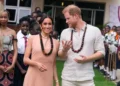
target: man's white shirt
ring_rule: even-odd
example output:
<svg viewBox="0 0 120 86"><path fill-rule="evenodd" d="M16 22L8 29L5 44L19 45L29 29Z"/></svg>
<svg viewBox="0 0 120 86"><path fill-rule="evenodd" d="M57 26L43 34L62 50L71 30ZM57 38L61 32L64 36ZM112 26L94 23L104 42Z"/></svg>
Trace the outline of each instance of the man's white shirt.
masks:
<svg viewBox="0 0 120 86"><path fill-rule="evenodd" d="M84 44L83 48L79 53L75 53L70 49L67 54L67 59L66 59L62 73L62 79L67 80L73 81L77 81L92 80L94 76L93 66L93 62L91 61L92 62L83 63L83 64L75 62L74 60L75 58L80 56L81 55L86 56L86 57L91 55L95 53L97 50L97 52L101 52L104 56L105 55L105 51L102 35L99 29L98 28L91 25L87 24L87 28L85 36ZM60 45L59 49L61 49L59 50L63 49L62 44L62 40L69 41L70 41L71 37L71 31L74 30L73 35L73 47L76 51L77 50L80 48L82 42L82 38L85 30L85 25L84 28L81 29L80 32L78 32L71 28L64 29L62 33L61 32Z"/></svg>

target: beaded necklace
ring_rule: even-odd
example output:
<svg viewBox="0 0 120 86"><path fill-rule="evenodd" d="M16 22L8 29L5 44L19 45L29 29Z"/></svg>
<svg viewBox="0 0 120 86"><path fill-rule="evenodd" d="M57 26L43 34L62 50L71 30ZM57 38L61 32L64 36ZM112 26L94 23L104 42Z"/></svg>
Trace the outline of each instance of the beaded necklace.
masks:
<svg viewBox="0 0 120 86"><path fill-rule="evenodd" d="M53 41L51 36L49 35L50 40L51 44L51 48L49 52L47 53L45 52L43 42L41 33L39 34L40 38L40 43L42 50L42 51L45 56L49 56L51 54L53 50Z"/></svg>
<svg viewBox="0 0 120 86"><path fill-rule="evenodd" d="M83 49L85 36L87 27L87 24L86 24L84 33L82 39L82 43L79 49L77 50L74 49L72 45L72 51L76 53L78 53ZM73 44L73 29L71 32L71 40Z"/></svg>

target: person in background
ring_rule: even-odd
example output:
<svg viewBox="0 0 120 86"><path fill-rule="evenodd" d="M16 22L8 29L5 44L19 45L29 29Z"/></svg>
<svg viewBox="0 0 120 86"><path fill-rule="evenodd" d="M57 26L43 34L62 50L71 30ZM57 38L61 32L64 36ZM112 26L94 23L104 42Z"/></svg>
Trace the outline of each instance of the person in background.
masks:
<svg viewBox="0 0 120 86"><path fill-rule="evenodd" d="M117 27L114 25L111 30L115 32L117 32Z"/></svg>
<svg viewBox="0 0 120 86"><path fill-rule="evenodd" d="M38 15L37 12L32 12L31 16L33 20L36 20Z"/></svg>
<svg viewBox="0 0 120 86"><path fill-rule="evenodd" d="M8 27L7 26L8 21L10 16L8 12L9 11L4 10L2 11L0 11L0 85L3 86L13 86L14 72L14 67L16 62L17 56L17 43L16 32L10 28ZM13 47L13 52L11 51L11 47Z"/></svg>
<svg viewBox="0 0 120 86"><path fill-rule="evenodd" d="M99 68L100 72L104 75L106 75L105 68L105 58L101 58L99 61ZM104 47L105 45L105 29L104 27L101 31L103 40L104 42Z"/></svg>
<svg viewBox="0 0 120 86"><path fill-rule="evenodd" d="M118 47L117 45L118 49L118 58L120 61L120 26L118 26L117 29L118 39L117 37Z"/></svg>
<svg viewBox="0 0 120 86"><path fill-rule="evenodd" d="M117 58L116 65L117 69L116 74L117 77L116 82L119 82L120 85L120 26L118 26L117 29L117 35L118 33L117 42L117 56L116 60ZM119 86L119 85L118 84L118 86Z"/></svg>
<svg viewBox="0 0 120 86"><path fill-rule="evenodd" d="M111 80L113 81L116 80L116 65L117 51L117 45L116 47L117 44L116 39L117 37L116 26L113 26L111 30L107 33L105 35L105 43L107 44L108 48L108 53L109 51L108 56L108 62L107 67L108 65L107 73L108 73L107 77Z"/></svg>
<svg viewBox="0 0 120 86"><path fill-rule="evenodd" d="M33 20L29 22L31 23L30 24L29 33L32 35L36 35L40 33L40 25L38 24L39 23L35 21L37 20Z"/></svg>
<svg viewBox="0 0 120 86"><path fill-rule="evenodd" d="M38 15L36 21L39 23L40 20L43 15L42 13L38 13Z"/></svg>
<svg viewBox="0 0 120 86"><path fill-rule="evenodd" d="M51 36L56 39L58 39L58 32L54 30L51 32Z"/></svg>
<svg viewBox="0 0 120 86"><path fill-rule="evenodd" d="M23 86L53 86L53 81L55 81L55 86L59 86L58 75L57 77L56 62L56 58L59 47L59 41L55 39L52 38L50 34L53 28L53 22L52 18L46 15L43 15L41 19L39 23L40 23L41 32L39 34L30 36L29 40L28 41L26 51L24 57L24 63L28 65L29 65L27 73L26 73ZM35 23L31 24L30 27L36 26L33 24L37 24ZM31 60L29 57L31 53Z"/></svg>
<svg viewBox="0 0 120 86"><path fill-rule="evenodd" d="M105 65L106 77L109 73L108 64L108 58L109 52L108 41L111 28L109 25L106 25L105 28L105 39L104 43L105 47L105 54L106 52L105 57Z"/></svg>
<svg viewBox="0 0 120 86"><path fill-rule="evenodd" d="M81 11L79 7L75 5L69 5L63 9L62 13L63 13L66 20L67 25L68 23L69 28L63 30L61 34L60 41L60 45L58 55L62 58L66 58L66 59L62 73L62 86L95 86L93 79L94 75L93 66L93 61L101 58L104 57L105 53L104 45L102 35L100 30L96 27L88 24L84 21L82 20Z"/></svg>
<svg viewBox="0 0 120 86"><path fill-rule="evenodd" d="M15 86L23 86L23 83L24 77L26 73L28 66L29 65L25 65L23 62L23 59L25 51L25 49L27 45L27 41L30 35L29 33L29 29L30 21L28 17L22 17L19 21L20 29L17 34L17 38L18 42L17 41L18 53L17 62L16 63L15 70L14 85Z"/></svg>
<svg viewBox="0 0 120 86"><path fill-rule="evenodd" d="M40 11L41 13L41 8L40 7L36 7L35 9L35 13L36 12Z"/></svg>
<svg viewBox="0 0 120 86"><path fill-rule="evenodd" d="M31 22L33 19L31 15L27 15L26 17L28 17Z"/></svg>

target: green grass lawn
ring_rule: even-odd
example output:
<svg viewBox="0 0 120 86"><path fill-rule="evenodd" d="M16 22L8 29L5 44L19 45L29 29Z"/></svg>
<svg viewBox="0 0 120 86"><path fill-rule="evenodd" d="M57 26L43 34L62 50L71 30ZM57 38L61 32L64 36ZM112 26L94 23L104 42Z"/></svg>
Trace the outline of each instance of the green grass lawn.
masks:
<svg viewBox="0 0 120 86"><path fill-rule="evenodd" d="M95 86L116 86L114 83L104 78L104 76L99 72L100 71L96 69L94 70L95 72L95 79L94 77L95 82ZM64 62L65 61L59 61L58 59L57 64L57 70L60 83L61 84L61 73L63 68ZM60 86L61 86L62 85L60 85Z"/></svg>

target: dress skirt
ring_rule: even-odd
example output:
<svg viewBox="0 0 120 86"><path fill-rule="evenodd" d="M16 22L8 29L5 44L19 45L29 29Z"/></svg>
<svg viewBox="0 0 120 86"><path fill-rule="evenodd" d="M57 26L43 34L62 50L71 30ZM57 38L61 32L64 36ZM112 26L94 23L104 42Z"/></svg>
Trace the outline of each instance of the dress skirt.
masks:
<svg viewBox="0 0 120 86"><path fill-rule="evenodd" d="M6 73L1 70L0 71L0 86L13 86L14 70L12 70L8 73ZM0 53L0 66L4 66L6 68L12 64L12 61L13 55L11 51L5 50L7 51L3 51L1 55Z"/></svg>

